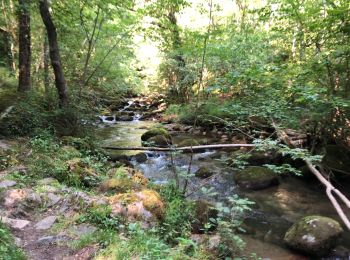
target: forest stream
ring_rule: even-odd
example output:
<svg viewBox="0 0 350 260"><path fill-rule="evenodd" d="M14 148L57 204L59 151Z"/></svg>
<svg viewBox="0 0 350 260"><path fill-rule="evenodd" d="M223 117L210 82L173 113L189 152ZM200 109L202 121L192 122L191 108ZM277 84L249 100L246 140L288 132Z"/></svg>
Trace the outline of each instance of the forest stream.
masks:
<svg viewBox="0 0 350 260"><path fill-rule="evenodd" d="M290 226L304 216L319 215L331 217L340 221L339 217L326 196L323 186L314 179L306 181L300 177L288 176L281 176L280 185L257 191L249 191L238 188L233 179L234 171L223 162L230 155L226 151L211 151L207 150L194 154L191 160L191 154L185 153L178 153L172 156L168 153L160 152L118 151L110 151L110 157L115 158L126 158L133 166L141 171L152 183L162 185L174 180L173 163L177 170L187 172L189 167L192 174L202 167L209 169L215 176L204 181L194 176L190 177L187 193L190 200L204 199L213 202L225 202L227 198L236 194L243 198L247 198L254 202L252 209L245 218L243 225L244 232L240 235L246 243L245 253L255 253L264 259L309 259L288 249L283 242L283 237ZM157 123L149 120L142 121L143 116L139 115L131 121L106 120L107 117L100 117L102 121L95 132L101 141L101 146L130 147L141 147L141 135ZM187 139L195 139L200 143L213 144L218 142L214 135L182 133L174 131L172 135L173 144L176 145ZM346 231L338 245L329 259L347 259L347 248L350 248L350 232ZM215 195L209 195L200 188L204 186L204 191L211 188ZM148 157L141 160L135 158L144 153ZM350 192L350 184L342 189ZM131 103L122 110L127 111Z"/></svg>

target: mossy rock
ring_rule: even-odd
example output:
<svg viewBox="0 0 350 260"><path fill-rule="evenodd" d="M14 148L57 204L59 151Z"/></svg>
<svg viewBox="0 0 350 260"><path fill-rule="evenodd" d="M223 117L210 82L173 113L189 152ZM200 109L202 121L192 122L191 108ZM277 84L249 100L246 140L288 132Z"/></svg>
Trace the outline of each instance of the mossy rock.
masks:
<svg viewBox="0 0 350 260"><path fill-rule="evenodd" d="M217 225L216 221L215 220L218 216L218 211L213 204L207 201L203 200L199 200L195 202L195 220L193 221L191 225L191 229L192 233L204 233L207 231L212 231L216 229Z"/></svg>
<svg viewBox="0 0 350 260"><path fill-rule="evenodd" d="M148 140L143 142L143 146L150 147L154 146L157 147L167 147L172 144L172 140L167 137L162 135L158 135L150 138Z"/></svg>
<svg viewBox="0 0 350 260"><path fill-rule="evenodd" d="M165 210L165 205L160 196L155 190L144 189L138 192L135 191L116 195L108 199L112 209L112 215L122 216L127 218L130 221L142 221L148 223L148 224L156 222L164 218Z"/></svg>
<svg viewBox="0 0 350 260"><path fill-rule="evenodd" d="M132 181L138 184L145 186L149 183L149 181L141 172L137 172L135 173L134 173L132 177Z"/></svg>
<svg viewBox="0 0 350 260"><path fill-rule="evenodd" d="M126 178L119 179L113 178L103 182L100 187L100 189L102 192L106 192L123 193L128 192L128 191L137 189L141 186L133 181L133 180Z"/></svg>
<svg viewBox="0 0 350 260"><path fill-rule="evenodd" d="M322 160L322 163L326 166L336 171L337 170L341 171L343 173L348 173L349 177L350 175L350 151L344 147L343 146L335 145L328 145L325 149L325 155Z"/></svg>
<svg viewBox="0 0 350 260"><path fill-rule="evenodd" d="M251 166L249 167L248 167L243 170L239 171L234 174L234 179L237 184L242 187L248 189L254 190L258 190L270 187L271 186L277 185L279 184L279 180L277 175L271 170L265 167Z"/></svg>
<svg viewBox="0 0 350 260"><path fill-rule="evenodd" d="M247 161L251 166L260 166L266 164L272 164L279 163L281 160L281 155L277 153L274 151L253 151L250 155Z"/></svg>
<svg viewBox="0 0 350 260"><path fill-rule="evenodd" d="M88 187L92 187L97 185L99 179L95 170L91 168L84 162L79 158L75 158L66 162L68 172L66 176L63 176L63 180L60 181L67 181L71 183L72 184L81 185ZM56 177L59 179L60 175Z"/></svg>
<svg viewBox="0 0 350 260"><path fill-rule="evenodd" d="M213 175L213 172L209 169L206 167L202 167L200 168L195 172L195 176L199 178L204 179L209 177Z"/></svg>
<svg viewBox="0 0 350 260"><path fill-rule="evenodd" d="M285 243L291 248L300 252L306 253L306 254L319 257L327 255L330 251L332 249L336 246L338 238L342 235L343 230L339 223L331 218L320 216L309 216L305 217L298 222L293 225L286 233L284 239Z"/></svg>
<svg viewBox="0 0 350 260"><path fill-rule="evenodd" d="M153 128L147 131L143 134L142 133L141 140L143 141L147 141L151 138L160 135L166 137L167 139L171 139L171 138L168 132L165 128L159 127L155 127L157 128Z"/></svg>

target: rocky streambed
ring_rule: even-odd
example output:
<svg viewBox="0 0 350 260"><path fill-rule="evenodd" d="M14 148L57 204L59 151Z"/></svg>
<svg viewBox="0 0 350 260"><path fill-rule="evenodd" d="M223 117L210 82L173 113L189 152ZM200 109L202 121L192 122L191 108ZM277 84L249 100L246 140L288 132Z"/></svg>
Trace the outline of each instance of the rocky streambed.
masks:
<svg viewBox="0 0 350 260"><path fill-rule="evenodd" d="M260 257L268 259L308 259L310 254L317 258L338 259L350 259L350 232L344 231L340 236L337 227L326 232L335 234L331 236L331 252L326 251L313 252L317 246L304 249L299 240L294 247L300 249L299 251L289 249L294 246L290 242L288 247L284 239L288 231L296 223L306 222L321 230L323 226L334 223L317 216L329 217L341 223L335 211L324 192L324 188L315 179L298 177L287 175L270 177L266 173L266 179L257 186L251 187L244 185L244 180L237 179L239 173L232 170L225 162L233 156L231 151L202 151L193 155L184 153L179 153L171 155L167 153L130 151L111 151L110 155L112 159L132 165L139 170L152 182L156 184L165 184L174 179L174 165L178 172L190 172L187 194L190 200L206 200L215 203L221 202L225 203L228 197L236 195L247 198L254 202L252 209L246 216L243 225L245 231L240 235L246 243L246 254L255 253ZM157 126L157 122L148 120L142 120L142 114L133 120L119 121L114 118L113 122L106 122L104 118L96 131L102 145L122 147L142 145L141 136L152 127ZM225 133L208 133L182 125L172 124L164 126L170 130L172 144L182 146L186 143L190 145L220 143L229 141ZM309 229L307 234L297 234L312 244L316 244L314 235ZM266 163L260 158L250 163L255 166ZM350 184L342 183L342 190L350 191ZM314 219L301 220L307 216L316 216ZM210 188L213 192L210 197L207 192ZM124 111L132 110L132 106L128 106ZM288 240L292 237L291 231L290 233Z"/></svg>

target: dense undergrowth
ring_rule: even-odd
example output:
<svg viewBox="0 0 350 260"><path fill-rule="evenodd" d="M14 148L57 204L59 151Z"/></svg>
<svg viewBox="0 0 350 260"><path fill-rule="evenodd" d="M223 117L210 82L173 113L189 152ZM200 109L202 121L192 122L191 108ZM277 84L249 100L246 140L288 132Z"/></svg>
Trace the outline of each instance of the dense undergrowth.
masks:
<svg viewBox="0 0 350 260"><path fill-rule="evenodd" d="M26 259L24 253L16 246L15 241L12 235L9 231L7 227L0 221L0 259L22 260Z"/></svg>

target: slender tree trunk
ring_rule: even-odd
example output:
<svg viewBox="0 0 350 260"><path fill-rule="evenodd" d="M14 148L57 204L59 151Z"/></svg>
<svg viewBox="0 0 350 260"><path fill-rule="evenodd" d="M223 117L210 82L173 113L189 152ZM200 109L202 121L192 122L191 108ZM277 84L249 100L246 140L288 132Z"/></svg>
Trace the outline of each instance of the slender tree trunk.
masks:
<svg viewBox="0 0 350 260"><path fill-rule="evenodd" d="M47 35L45 32L44 45L44 82L45 94L48 95L49 93L49 87L50 83L49 74L49 59L50 61L49 45Z"/></svg>
<svg viewBox="0 0 350 260"><path fill-rule="evenodd" d="M48 37L49 46L51 63L54 71L55 78L55 82L59 97L59 107L65 107L68 105L68 101L67 86L62 67L57 38L56 28L53 22L49 9L48 0L39 0L39 4L40 12L41 16L46 28Z"/></svg>
<svg viewBox="0 0 350 260"><path fill-rule="evenodd" d="M30 75L31 69L31 47L30 24L30 14L29 10L30 0L19 0L19 78L18 91L22 92L30 90L31 86L30 80L31 74Z"/></svg>

